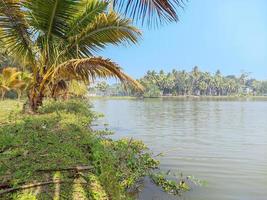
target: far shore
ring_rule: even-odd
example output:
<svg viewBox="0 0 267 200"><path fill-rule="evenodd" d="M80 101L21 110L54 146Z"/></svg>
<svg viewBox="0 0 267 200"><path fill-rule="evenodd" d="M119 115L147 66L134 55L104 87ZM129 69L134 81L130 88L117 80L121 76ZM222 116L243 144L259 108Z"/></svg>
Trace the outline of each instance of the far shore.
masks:
<svg viewBox="0 0 267 200"><path fill-rule="evenodd" d="M161 99L159 98L169 99L173 98L174 99L258 99L267 100L267 96L198 96L189 95L185 96L169 96L151 97L143 97L125 96L90 96L87 98L100 99L136 99Z"/></svg>

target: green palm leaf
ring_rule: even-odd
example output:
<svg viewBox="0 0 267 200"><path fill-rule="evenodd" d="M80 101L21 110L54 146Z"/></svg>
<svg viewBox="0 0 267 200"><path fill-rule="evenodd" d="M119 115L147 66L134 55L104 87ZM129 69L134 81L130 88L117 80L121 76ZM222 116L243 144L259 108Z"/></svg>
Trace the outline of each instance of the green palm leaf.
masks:
<svg viewBox="0 0 267 200"><path fill-rule="evenodd" d="M108 2L96 0L91 0L89 1L82 1L79 6L79 12L76 13L78 14L74 14L73 17L68 24L69 30L67 31L67 35L68 37L77 35L78 34L85 29L88 25L88 24L92 23L99 14L103 13L107 10L108 4Z"/></svg>
<svg viewBox="0 0 267 200"><path fill-rule="evenodd" d="M5 47L8 53L22 58L27 59L31 62L33 62L34 56L32 49L31 35L29 31L29 26L27 22L25 17L25 13L21 7L21 2L18 0L0 0L0 40L4 41Z"/></svg>
<svg viewBox="0 0 267 200"><path fill-rule="evenodd" d="M86 83L94 82L96 78L108 78L112 77L117 78L123 83L126 85L130 85L136 89L141 90L144 88L135 80L129 77L129 76L122 72L121 68L116 64L108 59L104 59L100 57L96 58L94 57L92 58L76 59L70 60L61 64L57 66L53 73L52 78L55 82L62 80L71 81L69 80L74 80L83 81Z"/></svg>
<svg viewBox="0 0 267 200"><path fill-rule="evenodd" d="M178 6L183 8L185 0L112 0L114 9L136 19L137 21L141 19L143 23L146 19L149 25L150 24L154 22L163 22L178 21L178 17L177 10Z"/></svg>
<svg viewBox="0 0 267 200"><path fill-rule="evenodd" d="M137 43L138 38L140 37L141 33L138 29L130 25L131 21L127 19L122 19L115 13L113 12L109 14L102 13L95 17L94 20L85 27L76 35L69 37L67 41L69 45L63 47L74 57L78 52L80 57L91 56L94 52L104 48L108 44L119 45L117 44L128 42Z"/></svg>
<svg viewBox="0 0 267 200"><path fill-rule="evenodd" d="M68 29L68 21L72 19L73 14L79 11L78 6L80 1L76 0L26 0L25 5L29 10L28 14L29 22L34 30L40 34L45 35L48 39L52 35L60 37L63 37Z"/></svg>

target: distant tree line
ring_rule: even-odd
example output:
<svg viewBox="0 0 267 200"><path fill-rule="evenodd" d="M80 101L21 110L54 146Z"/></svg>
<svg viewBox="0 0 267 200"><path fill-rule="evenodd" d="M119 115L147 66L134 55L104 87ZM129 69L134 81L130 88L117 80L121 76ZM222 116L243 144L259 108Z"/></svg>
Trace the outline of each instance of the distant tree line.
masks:
<svg viewBox="0 0 267 200"><path fill-rule="evenodd" d="M91 88L91 92L99 95L116 96L143 96L148 97L171 96L185 96L189 95L200 96L223 96L262 95L267 95L267 81L260 81L249 77L249 73L243 73L239 76L231 75L225 76L218 70L214 74L207 72L202 71L196 66L190 72L184 71L186 70L179 71L175 69L170 72L165 72L162 70L158 72L154 71L148 71L139 81L144 87L144 93L137 93L130 89L126 90L123 88L121 84L115 84L109 85L105 82L101 82L97 84Z"/></svg>

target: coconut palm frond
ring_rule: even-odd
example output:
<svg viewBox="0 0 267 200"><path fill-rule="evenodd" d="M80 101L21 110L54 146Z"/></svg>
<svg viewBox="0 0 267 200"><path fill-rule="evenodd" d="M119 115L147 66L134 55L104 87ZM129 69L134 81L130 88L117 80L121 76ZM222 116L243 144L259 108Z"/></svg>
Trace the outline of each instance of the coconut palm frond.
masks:
<svg viewBox="0 0 267 200"><path fill-rule="evenodd" d="M178 21L178 17L177 10L178 7L183 7L186 0L112 0L114 9L124 13L137 20L137 21L141 19L143 23L146 19L150 25L152 22L156 20L156 22L160 21L161 22L165 21L166 22L174 21Z"/></svg>
<svg viewBox="0 0 267 200"><path fill-rule="evenodd" d="M80 57L87 57L92 55L96 51L104 48L108 44L117 45L121 43L136 43L141 34L139 30L131 25L131 21L128 19L123 19L119 17L116 13L112 12L108 14L103 13L94 18L94 20L83 29L76 35L68 38L67 42L69 45L62 46L71 54L77 58L77 52Z"/></svg>
<svg viewBox="0 0 267 200"><path fill-rule="evenodd" d="M3 69L0 78L0 85L6 90L13 90L11 89L17 90L21 90L25 89L30 82L32 78L30 76L29 78L29 73L19 71L18 72L16 68L11 67L7 67Z"/></svg>
<svg viewBox="0 0 267 200"><path fill-rule="evenodd" d="M59 39L66 38L67 31L69 30L68 23L72 18L74 14L79 12L78 7L80 1L74 0L24 0L23 6L27 9L27 19L32 28L36 38L35 43L38 48L38 55L42 61L43 65L51 65L55 59L56 55L55 48L57 45Z"/></svg>
<svg viewBox="0 0 267 200"><path fill-rule="evenodd" d="M29 26L26 20L24 11L21 8L21 1L17 0L0 0L0 40L4 41L4 46L6 49L8 54L14 55L21 58L22 57L32 63L34 59L34 55L32 50L32 46L31 35L29 32Z"/></svg>
<svg viewBox="0 0 267 200"><path fill-rule="evenodd" d="M96 78L111 78L111 77L119 79L120 81L126 85L130 85L136 89L137 90L143 90L143 88L141 84L140 84L135 80L129 77L129 76L122 72L121 68L116 64L108 59L100 58L102 57L96 57L98 58L92 57L94 58L74 59L73 59L64 63L63 63L56 67L52 76L52 79L56 81L59 80L74 80L83 81L86 83L94 82Z"/></svg>
<svg viewBox="0 0 267 200"><path fill-rule="evenodd" d="M3 69L2 72L3 80L5 83L10 85L12 82L19 79L21 72L18 72L16 68L8 67L7 67Z"/></svg>
<svg viewBox="0 0 267 200"><path fill-rule="evenodd" d="M29 22L36 32L40 32L48 38L52 36L64 37L68 28L67 22L72 18L74 13L78 12L79 1L75 0L25 0L24 6L29 9L28 16Z"/></svg>
<svg viewBox="0 0 267 200"><path fill-rule="evenodd" d="M72 18L68 25L69 29L67 32L67 35L68 37L76 35L85 29L88 25L88 24L92 23L99 14L103 13L107 10L108 4L108 2L104 1L95 0L91 0L89 1L82 1L80 4L79 12L75 13Z"/></svg>

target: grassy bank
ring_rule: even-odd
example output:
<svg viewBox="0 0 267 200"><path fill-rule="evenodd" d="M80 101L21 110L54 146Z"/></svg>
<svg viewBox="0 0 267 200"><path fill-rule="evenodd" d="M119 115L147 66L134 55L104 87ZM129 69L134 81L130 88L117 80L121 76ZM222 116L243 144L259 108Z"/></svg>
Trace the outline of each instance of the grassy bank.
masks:
<svg viewBox="0 0 267 200"><path fill-rule="evenodd" d="M113 141L105 137L106 131L94 131L90 129L90 125L97 115L89 109L90 106L84 102L71 101L67 102L48 102L39 110L39 114L33 115L27 115L18 112L23 104L12 101L5 101L0 103L1 122L5 122L0 125L0 199L32 199L102 199L130 199L129 191L134 190L138 181L142 177L150 173L152 169L158 166L158 161L154 160L143 143L139 141L124 139Z"/></svg>
<svg viewBox="0 0 267 200"><path fill-rule="evenodd" d="M31 115L22 113L23 102L19 102L10 100L0 101L0 199L7 200L11 199L22 200L70 199L79 200L119 200L134 199L133 193L137 190L143 177L150 176L154 182L167 192L174 194L178 194L189 189L182 179L169 180L158 170L159 162L153 158L151 153L145 145L140 141L129 139L122 139L115 141L108 138L109 131L95 131L90 128L91 123L98 118L98 114L93 112L88 102L77 100L72 100L65 102L61 102L47 101L39 110L37 114ZM156 174L154 169L157 169Z"/></svg>

